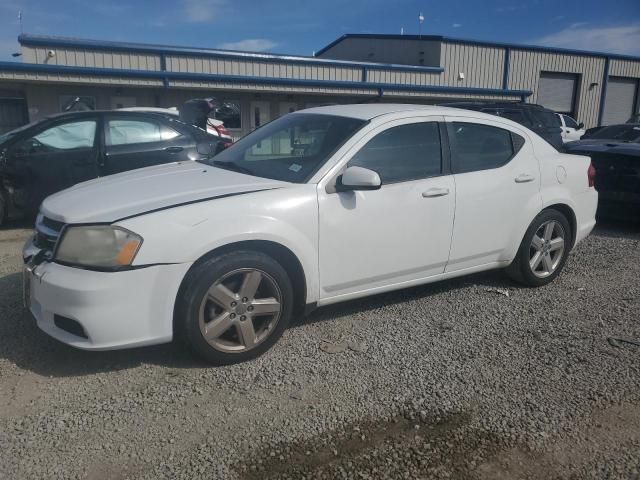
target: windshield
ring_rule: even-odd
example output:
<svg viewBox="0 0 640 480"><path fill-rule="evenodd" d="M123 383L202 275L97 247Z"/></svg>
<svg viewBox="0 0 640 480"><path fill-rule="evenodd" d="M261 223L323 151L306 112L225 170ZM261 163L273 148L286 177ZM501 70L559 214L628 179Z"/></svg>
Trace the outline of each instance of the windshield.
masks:
<svg viewBox="0 0 640 480"><path fill-rule="evenodd" d="M359 119L318 114L297 113L284 116L262 127L248 135L226 150L206 162L211 165L256 176L289 182L300 183L306 182L342 144L367 122Z"/></svg>
<svg viewBox="0 0 640 480"><path fill-rule="evenodd" d="M36 124L40 122L40 119L39 121L35 121L24 125L8 132L6 132L2 134L0 134L0 144L2 144L3 143L17 134L30 128Z"/></svg>
<svg viewBox="0 0 640 480"><path fill-rule="evenodd" d="M615 125L613 126L605 127L590 136L591 139L603 139L616 140L626 142L640 142L640 125Z"/></svg>

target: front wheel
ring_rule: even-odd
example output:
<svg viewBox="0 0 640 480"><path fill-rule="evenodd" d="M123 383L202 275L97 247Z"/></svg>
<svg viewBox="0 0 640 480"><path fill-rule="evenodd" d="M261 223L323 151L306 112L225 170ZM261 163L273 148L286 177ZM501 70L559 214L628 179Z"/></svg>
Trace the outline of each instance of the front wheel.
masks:
<svg viewBox="0 0 640 480"><path fill-rule="evenodd" d="M180 329L183 337L196 353L210 362L218 365L242 362L259 356L271 347L283 333L291 318L293 303L293 291L289 277L283 267L272 258L260 252L238 251L213 257L200 264L189 273L180 292L176 309L176 328Z"/></svg>
<svg viewBox="0 0 640 480"><path fill-rule="evenodd" d="M563 214L555 210L545 210L536 217L527 230L513 262L506 270L508 275L513 279L528 286L542 286L551 282L559 275L565 264L569 253L572 240L571 228L567 219Z"/></svg>

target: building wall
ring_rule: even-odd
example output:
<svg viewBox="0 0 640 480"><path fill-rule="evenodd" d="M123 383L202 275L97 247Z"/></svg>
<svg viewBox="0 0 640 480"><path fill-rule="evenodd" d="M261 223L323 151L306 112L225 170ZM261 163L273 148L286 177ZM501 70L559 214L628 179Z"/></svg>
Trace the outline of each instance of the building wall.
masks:
<svg viewBox="0 0 640 480"><path fill-rule="evenodd" d="M85 48L36 47L22 46L22 55L25 62L42 64L87 67L145 70L161 70L161 64L160 54L147 54L132 52L112 52L101 50L93 50ZM50 49L56 53L52 58L47 55Z"/></svg>
<svg viewBox="0 0 640 480"><path fill-rule="evenodd" d="M604 71L605 59L600 57L560 54L516 49L512 49L510 57L510 69L508 81L508 87L513 89L526 88L531 89L534 93L526 100L531 103L537 103L538 86L541 72L557 72L578 74L578 83L576 95L576 120L583 122L587 128L596 126L598 122L598 115L601 96Z"/></svg>
<svg viewBox="0 0 640 480"><path fill-rule="evenodd" d="M505 50L502 48L443 42L442 55L442 65L445 70L440 79L441 85L482 88L502 88L503 73ZM459 78L460 73L464 74L464 79ZM529 90L528 86L521 90Z"/></svg>

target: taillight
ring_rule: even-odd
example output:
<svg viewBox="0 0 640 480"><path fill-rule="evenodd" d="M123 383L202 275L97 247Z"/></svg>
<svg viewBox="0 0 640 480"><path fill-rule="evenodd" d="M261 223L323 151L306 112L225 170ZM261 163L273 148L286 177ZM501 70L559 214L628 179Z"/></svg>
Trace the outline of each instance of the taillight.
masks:
<svg viewBox="0 0 640 480"><path fill-rule="evenodd" d="M588 183L589 187L594 187L595 185L596 173L597 173L595 168L591 162L588 168Z"/></svg>

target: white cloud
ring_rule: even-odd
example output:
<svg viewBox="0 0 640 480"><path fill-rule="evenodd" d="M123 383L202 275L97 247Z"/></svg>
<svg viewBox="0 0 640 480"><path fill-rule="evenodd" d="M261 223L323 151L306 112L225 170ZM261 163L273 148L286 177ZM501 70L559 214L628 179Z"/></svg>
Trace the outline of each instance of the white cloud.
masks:
<svg viewBox="0 0 640 480"><path fill-rule="evenodd" d="M453 23L452 26L454 28L458 28L462 27L462 24L458 23Z"/></svg>
<svg viewBox="0 0 640 480"><path fill-rule="evenodd" d="M241 41L233 42L229 42L218 45L218 48L229 50L249 51L258 52L268 51L277 46L277 43L267 39L246 39Z"/></svg>
<svg viewBox="0 0 640 480"><path fill-rule="evenodd" d="M614 53L636 55L640 54L640 21L625 25L602 27L598 27L583 23L576 23L558 32L533 40L532 43L548 46L557 47L599 51L609 53Z"/></svg>
<svg viewBox="0 0 640 480"><path fill-rule="evenodd" d="M185 10L187 19L192 22L206 22L214 20L218 15L220 9L224 7L227 2L224 0L184 0Z"/></svg>

